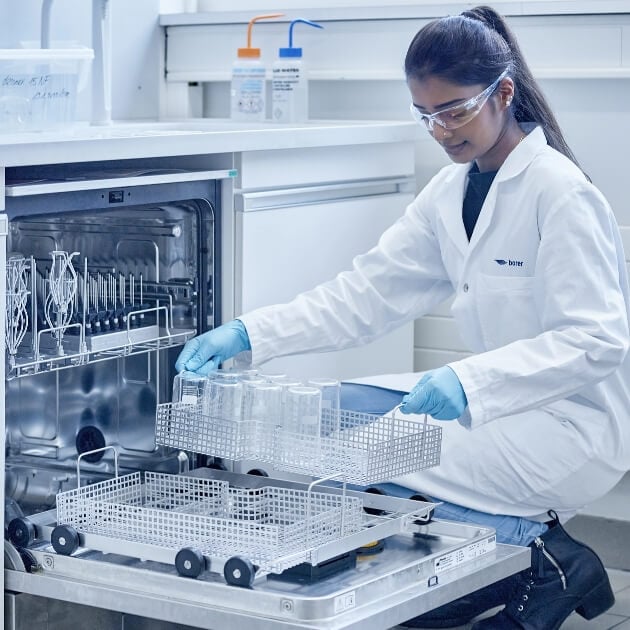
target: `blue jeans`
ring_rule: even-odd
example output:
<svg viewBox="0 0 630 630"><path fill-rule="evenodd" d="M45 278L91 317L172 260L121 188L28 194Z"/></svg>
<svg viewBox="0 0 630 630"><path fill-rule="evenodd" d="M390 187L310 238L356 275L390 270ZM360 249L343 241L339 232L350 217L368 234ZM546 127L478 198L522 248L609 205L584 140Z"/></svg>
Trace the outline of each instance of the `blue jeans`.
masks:
<svg viewBox="0 0 630 630"><path fill-rule="evenodd" d="M548 531L548 526L544 523L529 520L521 517L505 515L495 515L471 509L455 504L447 502L442 502L434 509L434 516L441 519L474 524L493 528L496 532L497 543L526 546L533 542L535 538ZM387 495L406 498L418 492L393 483L382 483L373 485L380 489ZM426 497L429 501L438 503L441 499Z"/></svg>
<svg viewBox="0 0 630 630"><path fill-rule="evenodd" d="M546 524L515 516L495 515L466 508L456 504L443 502L435 508L434 516L441 519L474 524L493 528L496 532L497 542L507 544L526 546L533 542L536 537L546 532L548 528ZM341 408L370 414L383 415L399 404L406 392L388 389L370 385L350 383L341 383ZM390 496L405 498L417 493L411 489L392 483L383 483L374 485ZM426 497L429 501L438 503L441 499Z"/></svg>

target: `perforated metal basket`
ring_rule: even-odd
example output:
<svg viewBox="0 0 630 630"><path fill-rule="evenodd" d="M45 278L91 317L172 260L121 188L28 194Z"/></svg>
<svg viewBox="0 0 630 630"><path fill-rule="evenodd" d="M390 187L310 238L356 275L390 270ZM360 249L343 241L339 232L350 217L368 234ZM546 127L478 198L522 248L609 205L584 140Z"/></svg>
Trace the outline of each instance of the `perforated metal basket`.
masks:
<svg viewBox="0 0 630 630"><path fill-rule="evenodd" d="M163 548L178 549L193 545L206 556L224 558L242 554L267 572L279 572L308 560L311 549L357 532L362 528L363 509L360 499L350 496L270 486L255 489L233 488L227 482L180 475L144 472L144 484L140 471L57 494L57 523L73 526L78 532L99 534L116 539L143 543Z"/></svg>
<svg viewBox="0 0 630 630"><path fill-rule="evenodd" d="M280 419L271 418L264 422L249 420L229 420L204 414L200 404L165 403L158 406L156 418L156 443L162 445L232 460L249 459L269 463L276 469L319 477L335 474L346 481L366 485L431 467L439 464L442 434L441 427L424 422L398 417L394 413L380 417L368 414L342 410L334 421L324 418L321 427L339 427L316 437L283 427Z"/></svg>

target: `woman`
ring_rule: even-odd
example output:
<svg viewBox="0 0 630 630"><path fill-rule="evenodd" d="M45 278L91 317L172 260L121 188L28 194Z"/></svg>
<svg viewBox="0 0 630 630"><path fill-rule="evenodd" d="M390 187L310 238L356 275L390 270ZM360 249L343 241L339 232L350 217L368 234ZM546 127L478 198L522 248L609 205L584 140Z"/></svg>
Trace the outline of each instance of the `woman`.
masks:
<svg viewBox="0 0 630 630"><path fill-rule="evenodd" d="M441 466L396 480L397 485L444 502L435 515L494 526L498 540L532 547L532 569L406 623L411 627L451 627L466 622L483 611L505 603L503 611L474 625L474 629L557 629L574 609L588 620L607 610L615 601L604 569L595 552L570 537L559 523L612 488L630 466L629 383L630 379L627 278L619 231L607 201L580 170L505 21L490 7L478 7L461 15L432 21L413 38L404 62L414 115L455 162L439 172L371 251L354 259L353 269L283 305L262 308L188 342L181 354L176 368L206 372L243 350L251 350L255 364L283 354L333 350L365 342L427 312L453 294L452 314L473 355L425 374L402 402L405 413L428 413L445 422Z"/></svg>

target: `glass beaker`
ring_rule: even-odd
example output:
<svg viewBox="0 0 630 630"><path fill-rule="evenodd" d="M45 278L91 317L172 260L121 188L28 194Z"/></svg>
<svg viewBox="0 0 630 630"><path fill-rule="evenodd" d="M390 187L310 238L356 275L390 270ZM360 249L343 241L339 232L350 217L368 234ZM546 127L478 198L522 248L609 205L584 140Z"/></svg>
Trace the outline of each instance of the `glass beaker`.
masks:
<svg viewBox="0 0 630 630"><path fill-rule="evenodd" d="M289 388L287 392L286 399L285 428L292 432L297 433L301 436L307 436L319 439L320 431L322 395L320 390L314 387L299 386Z"/></svg>
<svg viewBox="0 0 630 630"><path fill-rule="evenodd" d="M316 470L320 467L321 453L321 445L320 434L322 395L321 391L314 387L299 386L289 388L286 395L285 412L283 418L284 425L283 446L283 459L296 462L297 466L304 471Z"/></svg>
<svg viewBox="0 0 630 630"><path fill-rule="evenodd" d="M216 420L226 421L231 422L242 420L242 407L243 385L241 381L229 375L212 376L209 383L209 395L207 398L207 415Z"/></svg>
<svg viewBox="0 0 630 630"><path fill-rule="evenodd" d="M322 397L321 425L320 427L322 436L338 435L340 427L340 396L341 388L339 380L328 378L316 378L308 380L308 385L317 388L321 391Z"/></svg>
<svg viewBox="0 0 630 630"><path fill-rule="evenodd" d="M208 392L209 379L192 372L188 372L184 371L176 375L173 380L172 402L176 403L180 402L186 404L203 404L205 398Z"/></svg>
<svg viewBox="0 0 630 630"><path fill-rule="evenodd" d="M273 458L277 431L281 425L282 411L282 389L279 385L262 381L245 381L243 393L243 423L248 422L250 441L249 446L255 457Z"/></svg>

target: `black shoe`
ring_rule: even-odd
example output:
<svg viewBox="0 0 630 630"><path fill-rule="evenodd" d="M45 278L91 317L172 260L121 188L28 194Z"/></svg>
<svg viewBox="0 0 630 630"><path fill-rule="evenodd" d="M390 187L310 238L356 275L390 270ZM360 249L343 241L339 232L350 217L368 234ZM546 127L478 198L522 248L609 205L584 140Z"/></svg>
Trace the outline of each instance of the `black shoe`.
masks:
<svg viewBox="0 0 630 630"><path fill-rule="evenodd" d="M519 582L518 575L514 575L503 579L433 610L400 624L402 627L415 628L451 628L464 625L483 612L504 604L509 600L515 588Z"/></svg>
<svg viewBox="0 0 630 630"><path fill-rule="evenodd" d="M532 568L519 574L520 583L504 610L493 616L475 623L471 630L558 630L567 617L574 611L587 620L593 619L612 607L615 600L606 570L595 552L590 548L572 538L559 523L556 518L547 531L530 545L532 549Z"/></svg>

